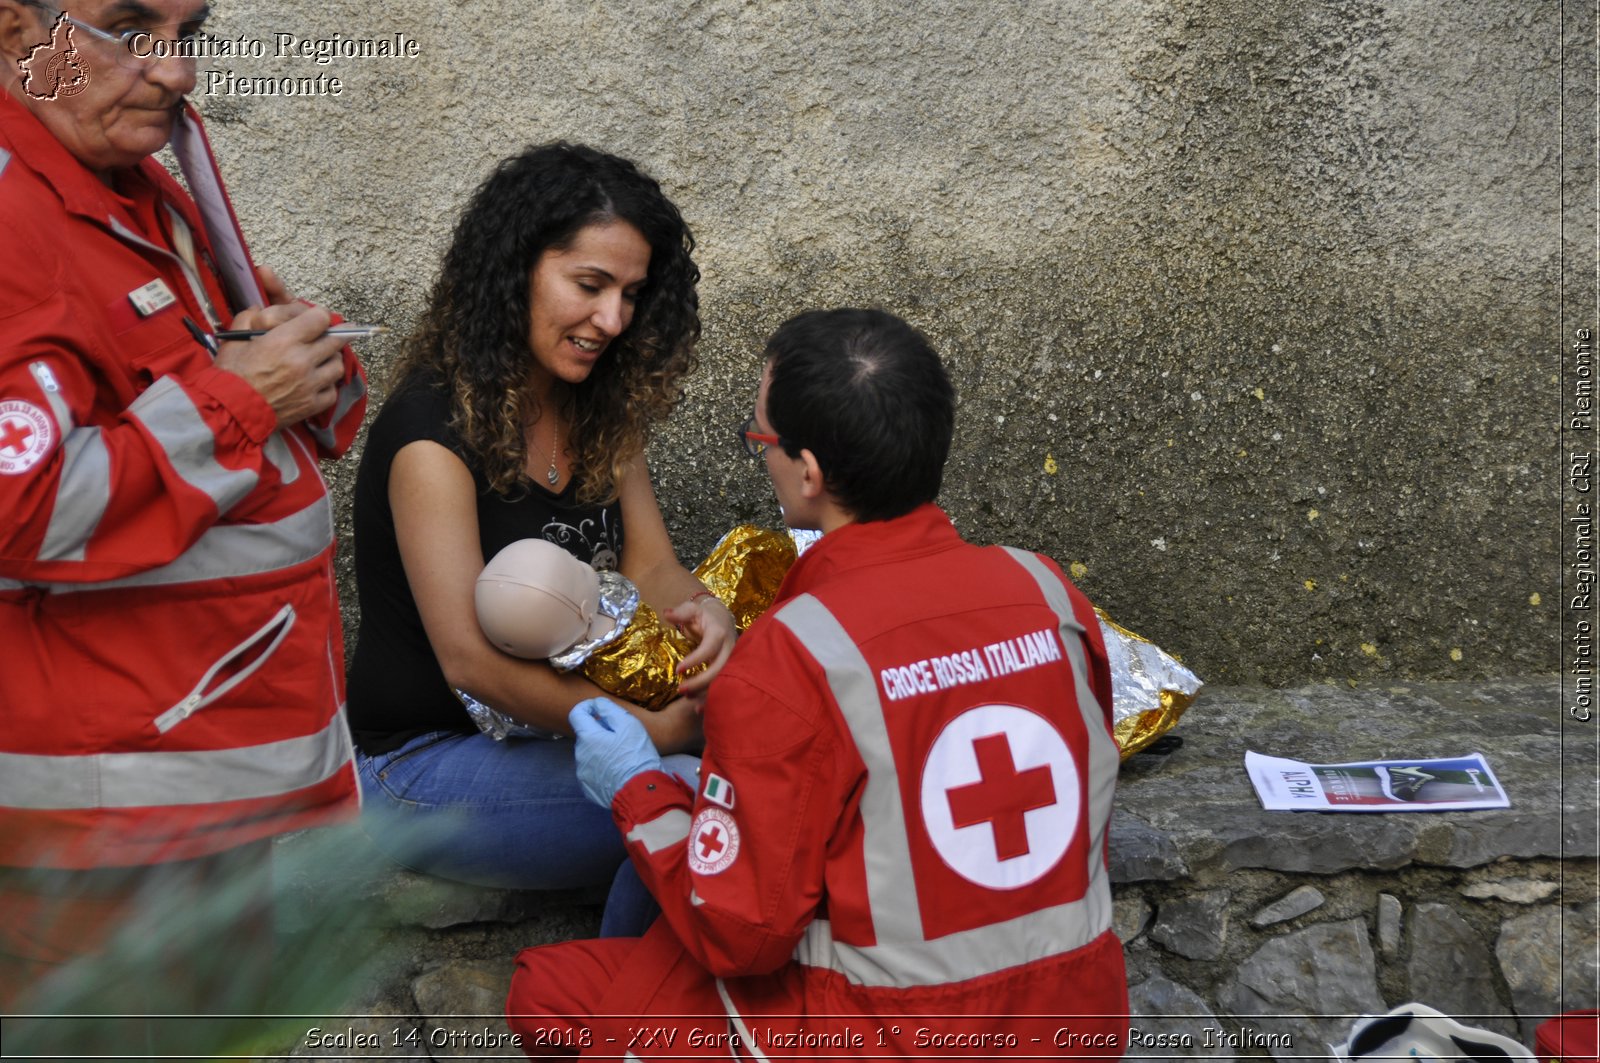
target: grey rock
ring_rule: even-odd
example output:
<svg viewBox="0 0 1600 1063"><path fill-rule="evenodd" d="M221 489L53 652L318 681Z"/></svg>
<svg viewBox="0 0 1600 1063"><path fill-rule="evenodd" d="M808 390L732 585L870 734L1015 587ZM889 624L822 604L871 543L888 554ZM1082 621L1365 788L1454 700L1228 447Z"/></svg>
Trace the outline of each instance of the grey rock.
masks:
<svg viewBox="0 0 1600 1063"><path fill-rule="evenodd" d="M1561 817L1540 813L1537 809L1544 801L1528 801L1531 808L1497 810L1480 819L1474 817L1458 828L1454 836L1447 864L1456 867L1475 867L1506 857L1529 858L1566 856L1570 858L1595 855L1594 832L1590 830L1586 842L1580 830L1576 835L1571 829L1572 824ZM1519 800L1527 801L1527 791L1519 792Z"/></svg>
<svg viewBox="0 0 1600 1063"><path fill-rule="evenodd" d="M1377 933L1380 950L1385 956L1392 956L1399 950L1401 939L1403 906L1400 900L1392 895L1380 893L1377 899Z"/></svg>
<svg viewBox="0 0 1600 1063"><path fill-rule="evenodd" d="M1322 1017L1356 1015L1387 1010L1378 990L1374 959L1363 920L1354 919L1304 928L1267 942L1241 964L1236 974L1222 985L1217 996L1220 1007L1234 1016L1262 1016L1240 1021L1253 1039L1251 1045L1265 1049L1276 1058L1324 1054L1327 1045L1341 1043L1348 1035L1349 1019Z"/></svg>
<svg viewBox="0 0 1600 1063"><path fill-rule="evenodd" d="M1184 722L1207 720L1207 729L1164 762L1161 771L1133 775L1118 788L1119 808L1175 847L1150 877L1171 874L1180 864L1195 876L1260 868L1290 874L1332 875L1347 871L1397 870L1417 864L1459 868L1478 867L1507 857L1526 859L1555 856L1582 857L1595 850L1594 832L1579 838L1573 831L1581 822L1550 765L1560 763L1571 778L1586 767L1576 743L1561 744L1558 721L1527 708L1548 701L1556 687L1548 680L1508 680L1472 684L1428 683L1395 690L1312 686L1281 691L1214 687L1203 690ZM1262 734L1272 734L1274 746L1304 760L1329 763L1387 755L1395 749L1422 749L1435 756L1484 749L1504 787L1516 794L1516 807L1457 815L1298 814L1262 811L1238 764Z"/></svg>
<svg viewBox="0 0 1600 1063"><path fill-rule="evenodd" d="M1113 811L1109 847L1109 866L1113 883L1174 880L1186 877L1189 871L1172 837L1129 812L1119 808Z"/></svg>
<svg viewBox="0 0 1600 1063"><path fill-rule="evenodd" d="M1320 890L1310 885L1302 885L1276 901L1260 909L1250 920L1253 926L1260 928L1293 919L1312 911L1324 904L1326 899Z"/></svg>
<svg viewBox="0 0 1600 1063"><path fill-rule="evenodd" d="M1406 964L1410 998L1452 1016L1504 1016L1506 1003L1498 997L1496 965L1487 945L1457 912L1446 904L1426 902L1415 905L1408 922L1409 953ZM1514 1033L1513 1024L1503 1019L1486 1018L1466 1020L1506 1034Z"/></svg>
<svg viewBox="0 0 1600 1063"><path fill-rule="evenodd" d="M1149 924L1153 911L1149 903L1139 896L1115 897L1113 904L1113 929L1122 943L1127 944L1138 938Z"/></svg>
<svg viewBox="0 0 1600 1063"><path fill-rule="evenodd" d="M1498 900L1521 905L1531 905L1548 899L1559 890L1559 883L1523 878L1474 882L1462 887L1460 893L1465 897L1482 900Z"/></svg>
<svg viewBox="0 0 1600 1063"><path fill-rule="evenodd" d="M1221 864L1228 870L1263 868L1289 873L1332 874L1356 868L1386 869L1402 867L1416 858L1416 832L1401 817L1256 812L1259 825L1241 823L1225 827L1217 833L1225 842Z"/></svg>
<svg viewBox="0 0 1600 1063"><path fill-rule="evenodd" d="M1155 923L1150 930L1150 938L1175 953L1190 959L1213 960L1221 955L1226 940L1230 894L1227 890L1212 890L1167 901L1159 906Z"/></svg>
<svg viewBox="0 0 1600 1063"><path fill-rule="evenodd" d="M1231 1050L1217 1043L1214 1031L1220 1028L1218 1021L1203 999L1192 990L1163 976L1157 975L1129 988L1130 1014L1126 1060L1213 1057L1229 1055Z"/></svg>
<svg viewBox="0 0 1600 1063"><path fill-rule="evenodd" d="M1595 906L1591 904L1579 907L1544 906L1503 923L1494 952L1511 993L1513 1010L1519 1015L1522 1041L1531 1046L1538 1017L1593 1006L1597 993L1596 949L1597 923Z"/></svg>
<svg viewBox="0 0 1600 1063"><path fill-rule="evenodd" d="M412 987L419 1007L425 1017L425 1041L434 1059L496 1055L515 1055L518 1051L511 1042L511 1033L504 1019L504 1010L512 968L510 962L480 961L446 964L428 971L415 980Z"/></svg>

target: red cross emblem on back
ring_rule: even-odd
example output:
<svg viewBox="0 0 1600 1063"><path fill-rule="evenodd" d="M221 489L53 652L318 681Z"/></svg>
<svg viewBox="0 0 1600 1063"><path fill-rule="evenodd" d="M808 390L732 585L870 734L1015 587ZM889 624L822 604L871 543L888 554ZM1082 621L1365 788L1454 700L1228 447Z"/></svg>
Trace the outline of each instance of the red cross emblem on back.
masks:
<svg viewBox="0 0 1600 1063"><path fill-rule="evenodd" d="M1083 833L1083 776L1062 728L1040 712L1017 705L983 704L965 710L944 725L926 753L917 797L927 838L945 866L969 882L987 889L1007 890L1029 885L1056 868Z"/></svg>
<svg viewBox="0 0 1600 1063"><path fill-rule="evenodd" d="M992 827L997 860L1011 859L1030 853L1024 814L1034 809L1051 807L1058 801L1050 767L1040 766L1017 772L1008 737L1002 733L979 737L971 743L982 776L979 782L949 789L948 796L953 825L959 829L988 821Z"/></svg>

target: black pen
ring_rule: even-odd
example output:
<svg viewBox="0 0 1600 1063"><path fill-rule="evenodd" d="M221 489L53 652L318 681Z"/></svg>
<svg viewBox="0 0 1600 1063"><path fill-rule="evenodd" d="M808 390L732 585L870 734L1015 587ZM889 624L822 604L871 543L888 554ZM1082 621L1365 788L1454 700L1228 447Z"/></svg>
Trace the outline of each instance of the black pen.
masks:
<svg viewBox="0 0 1600 1063"><path fill-rule="evenodd" d="M387 326L366 324L339 324L329 328L325 334L353 339L368 338L388 331ZM215 332L215 340L222 341L246 340L266 335L269 330L259 329L228 329Z"/></svg>
<svg viewBox="0 0 1600 1063"><path fill-rule="evenodd" d="M217 340L206 333L189 317L183 317L183 323L192 336L214 357L217 353Z"/></svg>

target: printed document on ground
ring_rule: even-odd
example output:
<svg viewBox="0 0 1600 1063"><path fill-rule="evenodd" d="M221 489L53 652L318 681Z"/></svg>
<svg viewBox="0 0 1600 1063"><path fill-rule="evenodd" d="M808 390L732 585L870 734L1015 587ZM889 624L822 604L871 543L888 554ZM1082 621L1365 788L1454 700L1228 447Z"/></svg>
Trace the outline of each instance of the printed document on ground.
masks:
<svg viewBox="0 0 1600 1063"><path fill-rule="evenodd" d="M1251 751L1246 753L1246 770L1265 809L1369 812L1441 811L1510 807L1510 801L1481 753L1450 759L1370 761L1328 765L1314 764L1268 756Z"/></svg>

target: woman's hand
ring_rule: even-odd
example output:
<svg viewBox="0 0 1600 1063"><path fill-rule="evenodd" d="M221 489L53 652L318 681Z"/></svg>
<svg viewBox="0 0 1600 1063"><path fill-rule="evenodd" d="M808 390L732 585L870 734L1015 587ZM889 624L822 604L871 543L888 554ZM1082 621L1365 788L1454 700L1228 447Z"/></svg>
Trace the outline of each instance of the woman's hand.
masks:
<svg viewBox="0 0 1600 1063"><path fill-rule="evenodd" d="M737 626L731 613L721 601L710 595L700 595L663 612L664 618L673 623L696 643L695 649L680 662L676 670L681 678L679 689L681 695L694 695L702 693L727 661L738 636ZM706 667L692 675L686 674L702 666Z"/></svg>

